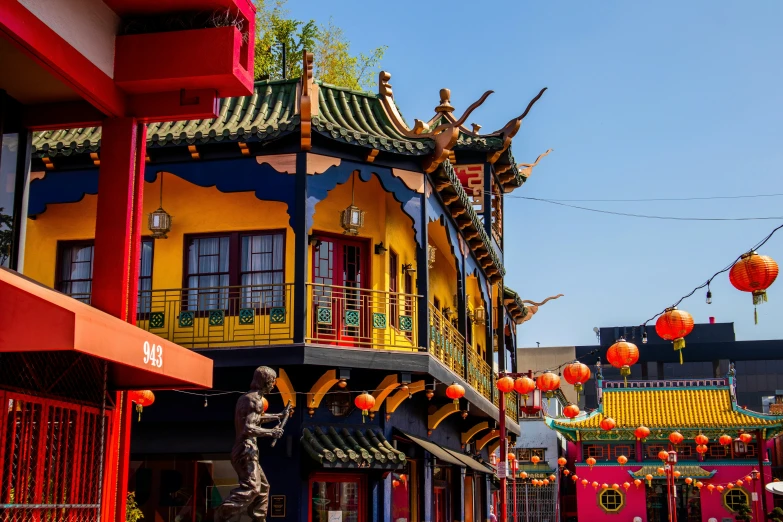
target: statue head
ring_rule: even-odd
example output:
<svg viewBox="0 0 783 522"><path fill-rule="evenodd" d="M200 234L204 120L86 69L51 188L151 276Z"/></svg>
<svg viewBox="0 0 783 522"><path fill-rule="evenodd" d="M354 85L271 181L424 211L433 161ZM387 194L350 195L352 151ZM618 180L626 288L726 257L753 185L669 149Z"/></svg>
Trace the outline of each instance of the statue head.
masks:
<svg viewBox="0 0 783 522"><path fill-rule="evenodd" d="M273 389L277 377L276 372L269 367L265 366L260 366L255 371L250 387L251 391L258 391L262 393L268 393Z"/></svg>

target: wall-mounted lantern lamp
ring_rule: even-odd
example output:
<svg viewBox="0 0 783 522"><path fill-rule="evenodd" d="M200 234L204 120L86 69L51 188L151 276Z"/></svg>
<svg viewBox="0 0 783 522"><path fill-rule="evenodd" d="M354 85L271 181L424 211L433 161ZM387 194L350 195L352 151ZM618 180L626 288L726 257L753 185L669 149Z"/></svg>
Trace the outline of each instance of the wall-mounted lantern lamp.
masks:
<svg viewBox="0 0 783 522"><path fill-rule="evenodd" d="M474 324L481 326L486 324L486 310L483 306L479 306L473 311L473 315L472 319Z"/></svg>
<svg viewBox="0 0 783 522"><path fill-rule="evenodd" d="M378 243L380 244L375 244L374 247L374 253L377 255L381 255L387 252L388 249L385 247L383 242Z"/></svg>
<svg viewBox="0 0 783 522"><path fill-rule="evenodd" d="M417 268L413 267L412 263L407 263L409 264L403 264L402 268L404 273L410 274L415 273Z"/></svg>

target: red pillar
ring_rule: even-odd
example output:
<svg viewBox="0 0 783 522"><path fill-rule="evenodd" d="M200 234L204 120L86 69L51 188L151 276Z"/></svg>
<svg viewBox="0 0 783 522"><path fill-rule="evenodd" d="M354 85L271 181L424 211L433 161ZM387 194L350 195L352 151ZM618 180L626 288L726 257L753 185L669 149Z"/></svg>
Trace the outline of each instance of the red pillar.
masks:
<svg viewBox="0 0 783 522"><path fill-rule="evenodd" d="M92 297L93 306L132 324L136 324L136 313L140 252L141 225L143 220L143 202L144 170L146 151L146 126L134 118L115 118L103 121L96 221ZM118 439L116 475L106 477L104 487L116 490L114 520L125 520L130 447L130 430L132 418L132 407L127 402L127 393L117 392Z"/></svg>
<svg viewBox="0 0 783 522"><path fill-rule="evenodd" d="M507 463L507 445L505 419L505 393L496 390L499 395L499 420L500 442L500 455L499 462L503 463L506 472L500 480L499 503L500 503L498 517L499 522L507 522L507 479L505 478L508 472Z"/></svg>

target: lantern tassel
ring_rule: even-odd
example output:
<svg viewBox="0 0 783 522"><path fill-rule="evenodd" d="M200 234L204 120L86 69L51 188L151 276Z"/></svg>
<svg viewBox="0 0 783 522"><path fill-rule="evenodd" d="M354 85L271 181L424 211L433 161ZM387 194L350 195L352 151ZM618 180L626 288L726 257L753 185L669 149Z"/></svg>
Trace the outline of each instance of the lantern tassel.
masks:
<svg viewBox="0 0 783 522"><path fill-rule="evenodd" d="M136 410L138 413L138 418L137 422L140 422L141 418L141 414L143 410L143 406L140 404L136 404Z"/></svg>
<svg viewBox="0 0 783 522"><path fill-rule="evenodd" d="M758 324L758 320L757 309L754 305L754 324L756 325Z"/></svg>

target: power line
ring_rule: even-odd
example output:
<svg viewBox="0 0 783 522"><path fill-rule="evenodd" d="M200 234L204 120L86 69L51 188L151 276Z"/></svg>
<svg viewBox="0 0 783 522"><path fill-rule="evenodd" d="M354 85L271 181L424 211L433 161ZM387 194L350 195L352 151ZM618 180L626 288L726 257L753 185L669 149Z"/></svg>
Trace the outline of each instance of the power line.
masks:
<svg viewBox="0 0 783 522"><path fill-rule="evenodd" d="M654 320L659 316L666 312L667 308L676 307L684 300L694 295L697 291L709 286L716 277L730 270L742 257L746 252L742 253L728 265L714 274L702 284L696 287L690 292L682 297L670 307L668 307L645 321L641 326L644 327L650 322ZM783 224L772 230L767 236L747 251L751 252L755 251L765 244L777 231L783 228Z"/></svg>
<svg viewBox="0 0 783 522"><path fill-rule="evenodd" d="M561 203L564 202L647 202L670 201L685 201L708 200L743 199L754 198L759 198L783 196L783 193L776 193L772 194L743 195L733 196L715 196L695 197L673 198L633 198L611 199L565 199L543 198L543 200ZM506 197L522 199L536 199L522 196L516 196L512 194L505 194Z"/></svg>
<svg viewBox="0 0 783 522"><path fill-rule="evenodd" d="M519 199L523 199L547 203L570 208L599 213L629 217L663 220L690 221L740 221L763 220L783 220L783 216L755 217L724 218L714 217L707 218L689 217L661 216L629 213L610 211L568 204L557 201L540 198L518 196Z"/></svg>

